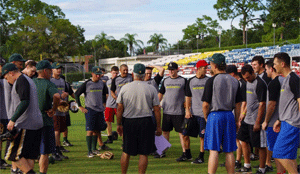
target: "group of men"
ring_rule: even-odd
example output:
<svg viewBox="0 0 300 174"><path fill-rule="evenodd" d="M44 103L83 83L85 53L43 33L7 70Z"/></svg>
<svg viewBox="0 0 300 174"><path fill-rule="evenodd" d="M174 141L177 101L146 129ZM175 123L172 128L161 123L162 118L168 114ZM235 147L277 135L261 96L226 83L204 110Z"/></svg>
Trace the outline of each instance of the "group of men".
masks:
<svg viewBox="0 0 300 174"><path fill-rule="evenodd" d="M145 173L148 165L148 156L157 150L154 143L155 135L163 135L169 142L170 132L174 129L178 132L183 153L176 161L180 162L192 160L190 145L190 133L184 129L185 119L196 123L196 132L200 138L199 156L192 161L193 165L204 163L204 151L209 149L208 173L216 173L218 166L218 158L220 151L224 151L226 158L225 165L228 173L235 173L235 168L239 172L248 172L252 171L250 160L251 152L259 156L259 164L257 173L265 173L273 170L271 163L272 156L275 158L277 173L297 173L297 148L299 143L300 109L299 77L290 68L290 56L285 53L276 53L274 58L266 62L262 56L255 56L252 60L251 65L243 65L239 76L236 65L226 65L224 55L218 53L208 58L209 64L204 60L198 61L196 65L197 70L195 76L187 80L178 74L178 66L174 61L168 64L169 76L163 79L164 75L164 68L157 66L146 66L140 63L135 64L132 75L128 73L128 66L124 64L119 67L113 66L111 70L112 78L103 77L103 70L96 66L92 68L92 78L81 85L77 91L73 94L61 76L61 66L56 62L51 65L49 61L45 60L41 61L35 65L36 69L29 67L20 72L21 66L20 62L24 61L20 55L12 55L10 62L4 65L1 72L5 80L0 80L1 112L1 123L7 125L7 129L11 131L16 127L20 132L10 145L6 154L6 159L13 161L13 169L18 167L25 173L33 173L33 161L40 153L40 173L46 173L48 165L48 154L54 153L54 158L66 158L60 152L65 150L60 146L60 133L66 131L66 115L57 111L58 104L70 95L75 98L80 110L85 114L86 122L86 139L89 159L98 154L100 149L106 150L110 149L106 144L113 143L111 122L114 122L114 114L117 118L117 131L123 138L121 165L122 173L127 173L130 156L140 155L139 162L139 173ZM108 137L107 141L103 143L100 132L107 129ZM152 79L152 68L158 69L159 73ZM81 106L80 97L84 93L85 107ZM166 158L166 151L162 155L155 154L155 158ZM211 70L211 77L206 76L208 65ZM32 80L28 77L36 75L31 71L37 71L37 77ZM161 107L164 111L161 125ZM244 158L244 166L241 165L242 154ZM31 144L32 139L41 143ZM236 160L233 153L237 149ZM100 148L96 150L97 140ZM32 107L38 104L40 109ZM36 149L33 153L29 153L32 149ZM66 137L65 143L70 144ZM27 65L34 66L31 62ZM31 150L25 150L31 146Z"/></svg>

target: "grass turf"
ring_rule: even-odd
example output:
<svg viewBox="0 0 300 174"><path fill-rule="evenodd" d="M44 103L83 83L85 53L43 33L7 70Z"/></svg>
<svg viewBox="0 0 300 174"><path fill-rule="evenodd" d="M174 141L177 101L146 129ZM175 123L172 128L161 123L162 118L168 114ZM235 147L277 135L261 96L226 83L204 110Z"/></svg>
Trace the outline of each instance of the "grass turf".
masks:
<svg viewBox="0 0 300 174"><path fill-rule="evenodd" d="M86 135L85 126L85 115L79 111L78 113L71 113L71 125L69 128L68 140L74 145L74 147L64 147L72 152L67 153L63 153L70 158L62 161L55 162L55 164L49 164L48 173L121 173L120 158L122 153L121 146L122 142L121 138L108 145L110 147L114 149L110 151L114 153L114 159L110 160L105 160L98 157L90 158L87 157ZM172 146L167 152L167 157L159 159L152 158L154 157L149 155L149 162L148 164L147 173L196 173L207 173L207 163L209 152L205 152L205 163L201 164L191 164L191 161L177 163L176 160L182 153L178 132L172 131L170 134L170 142ZM194 159L198 157L199 151L199 138L191 138L191 152ZM133 156L130 160L128 171L128 173L138 173L138 156ZM224 163L225 161L225 154L221 153L219 156L219 164ZM217 173L227 173L225 167L218 167ZM2 174L10 173L10 169L0 170ZM38 173L38 163L36 163L34 170ZM259 165L258 161L252 162L252 166ZM113 130L116 130L116 122L113 125ZM102 140L106 141L107 137L102 136ZM273 162L274 172L271 173L276 173L275 165ZM254 173L257 169L252 168ZM4 154L4 149L1 153Z"/></svg>

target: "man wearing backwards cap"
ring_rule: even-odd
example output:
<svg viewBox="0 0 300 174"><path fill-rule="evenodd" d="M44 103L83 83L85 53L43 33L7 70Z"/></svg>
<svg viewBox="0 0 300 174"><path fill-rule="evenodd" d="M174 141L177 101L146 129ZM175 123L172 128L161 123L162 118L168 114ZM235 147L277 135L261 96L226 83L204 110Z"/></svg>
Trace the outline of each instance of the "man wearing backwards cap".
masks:
<svg viewBox="0 0 300 174"><path fill-rule="evenodd" d="M202 97L203 105L203 111L204 117L207 121L204 140L204 150L210 150L210 153L208 163L208 173L216 173L218 165L218 153L220 150L221 145L226 156L226 160L225 165L226 165L227 173L234 173L235 164L233 151L237 150L236 141L236 122L232 110L235 109L236 114L234 115L239 116L240 108L241 96L239 82L235 78L230 75L225 73L226 68L225 57L221 54L217 53L207 60L211 61L210 62L211 68L215 74L212 78L208 79L205 85L204 92Z"/></svg>
<svg viewBox="0 0 300 174"><path fill-rule="evenodd" d="M153 86L149 85L143 81L145 76L145 66L139 63L134 65L133 75L134 77L134 81L122 87L116 101L118 103L117 114L117 130L121 137L123 134L123 153L121 159L121 167L122 173L127 173L129 162L130 156L140 155L139 160L139 173L145 173L148 163L148 155L156 150L154 144L155 134L159 136L162 132L160 123L161 121L159 102L157 94L157 90ZM155 131L155 127L151 118L152 114L152 108L155 114L156 120L156 134ZM138 90L131 90L136 89Z"/></svg>
<svg viewBox="0 0 300 174"><path fill-rule="evenodd" d="M15 65L11 63L9 63L2 67L2 74L11 86L12 84L11 95L11 101L12 115L8 115L10 120L6 128L10 131L15 128L20 129L20 131L17 136L10 144L10 146L6 154L6 159L14 162L19 169L25 173L36 173L33 171L34 165L34 161L32 160L37 159L39 154L41 138L41 129L43 126L43 122L42 115L38 107L38 98L36 90L36 86L32 80L28 77L19 72L19 71Z"/></svg>
<svg viewBox="0 0 300 174"><path fill-rule="evenodd" d="M47 173L48 165L49 161L48 158L49 154L55 153L55 139L53 123L53 117L60 101L60 96L57 88L54 83L50 82L50 80L52 73L52 67L49 61L43 60L36 65L38 77L33 79L34 83L36 84L39 104L39 108L42 114L43 119L42 138L40 149L40 153L41 155L39 161L40 173Z"/></svg>
<svg viewBox="0 0 300 174"><path fill-rule="evenodd" d="M210 78L206 76L207 62L204 60L199 60L196 65L197 71L195 76L189 79L187 83L186 98L186 105L185 110L186 108L186 113L185 118L188 118L195 117L197 121L197 123L199 127L200 147L200 152L199 157L195 159L192 163L195 164L200 164L204 162L204 136L206 123L202 110L202 101L201 101L204 90L205 83Z"/></svg>
<svg viewBox="0 0 300 174"><path fill-rule="evenodd" d="M163 121L162 125L163 135L169 142L169 135L171 130L172 131L175 127L175 131L179 133L180 140L183 152L182 156L177 159L178 162L182 161L191 160L192 158L190 151L189 146L190 145L188 136L184 137L182 134L183 130L182 126L185 116L184 104L185 100L185 96L186 86L187 81L184 77L178 76L178 65L174 62L169 62L168 68L170 76L164 79L161 86L158 96L160 101L163 99L162 105L163 111ZM156 155L155 158L160 158L165 157L165 153L160 156Z"/></svg>
<svg viewBox="0 0 300 174"><path fill-rule="evenodd" d="M90 79L81 85L75 94L76 101L78 104L80 110L85 113L86 123L86 132L87 130L86 138L88 149L88 157L91 158L98 154L100 152L96 149L97 143L97 139L99 136L99 143L102 149L108 149L108 145L107 147L102 141L100 131L104 131L107 127L105 122L103 113L105 109L106 97L108 93L108 89L105 83L101 79L102 72L98 66L92 67L92 79ZM85 95L85 104L86 108L81 106L80 97L81 93Z"/></svg>

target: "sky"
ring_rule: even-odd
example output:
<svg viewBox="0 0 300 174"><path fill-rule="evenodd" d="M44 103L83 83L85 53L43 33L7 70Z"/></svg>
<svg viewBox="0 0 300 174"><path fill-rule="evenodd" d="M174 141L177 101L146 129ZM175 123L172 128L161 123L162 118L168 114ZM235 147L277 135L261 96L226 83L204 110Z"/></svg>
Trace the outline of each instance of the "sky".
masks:
<svg viewBox="0 0 300 174"><path fill-rule="evenodd" d="M85 29L85 39L88 40L92 39L103 31L109 36L112 36L118 40L123 37L127 33L139 35L135 38L143 41L146 47L149 37L155 33L162 34L167 39L169 43L173 44L183 37L183 33L182 30L196 21L196 18L206 15L218 20L223 29L230 29L230 21L221 21L218 19L217 12L213 7L217 0L41 0L47 4L59 6L73 25L79 25ZM238 28L239 19L235 19L232 24Z"/></svg>

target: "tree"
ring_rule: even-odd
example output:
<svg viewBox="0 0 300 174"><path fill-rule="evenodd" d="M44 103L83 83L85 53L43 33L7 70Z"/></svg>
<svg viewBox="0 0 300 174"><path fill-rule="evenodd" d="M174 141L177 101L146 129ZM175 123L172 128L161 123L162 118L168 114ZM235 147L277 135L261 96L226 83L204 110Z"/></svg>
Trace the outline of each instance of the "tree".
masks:
<svg viewBox="0 0 300 174"><path fill-rule="evenodd" d="M95 41L102 47L104 48L105 46L108 47L108 41L114 39L114 38L113 36L109 36L105 33L102 31L100 35L96 35L95 37Z"/></svg>
<svg viewBox="0 0 300 174"><path fill-rule="evenodd" d="M232 21L231 22L236 18L240 16L242 16L241 20L240 21L240 25L242 26L243 32L243 44L247 43L246 42L245 31L247 25L252 23L256 20L260 20L262 18L254 18L254 12L259 11L263 9L263 6L259 4L260 3L254 0L218 0L216 4L213 6L217 11L218 16L220 20L226 20L231 19Z"/></svg>
<svg viewBox="0 0 300 174"><path fill-rule="evenodd" d="M143 43L141 40L136 40L135 37L139 35L135 34L131 34L127 33L122 39L121 37L121 41L125 43L124 44L129 46L130 54L132 57L133 55L133 46L136 46L140 48Z"/></svg>
<svg viewBox="0 0 300 174"><path fill-rule="evenodd" d="M156 51L158 51L160 45L167 45L167 39L164 38L162 34L153 33L155 34L153 35L152 36L151 34L150 39L147 43L149 44L153 43L152 44L155 48Z"/></svg>

